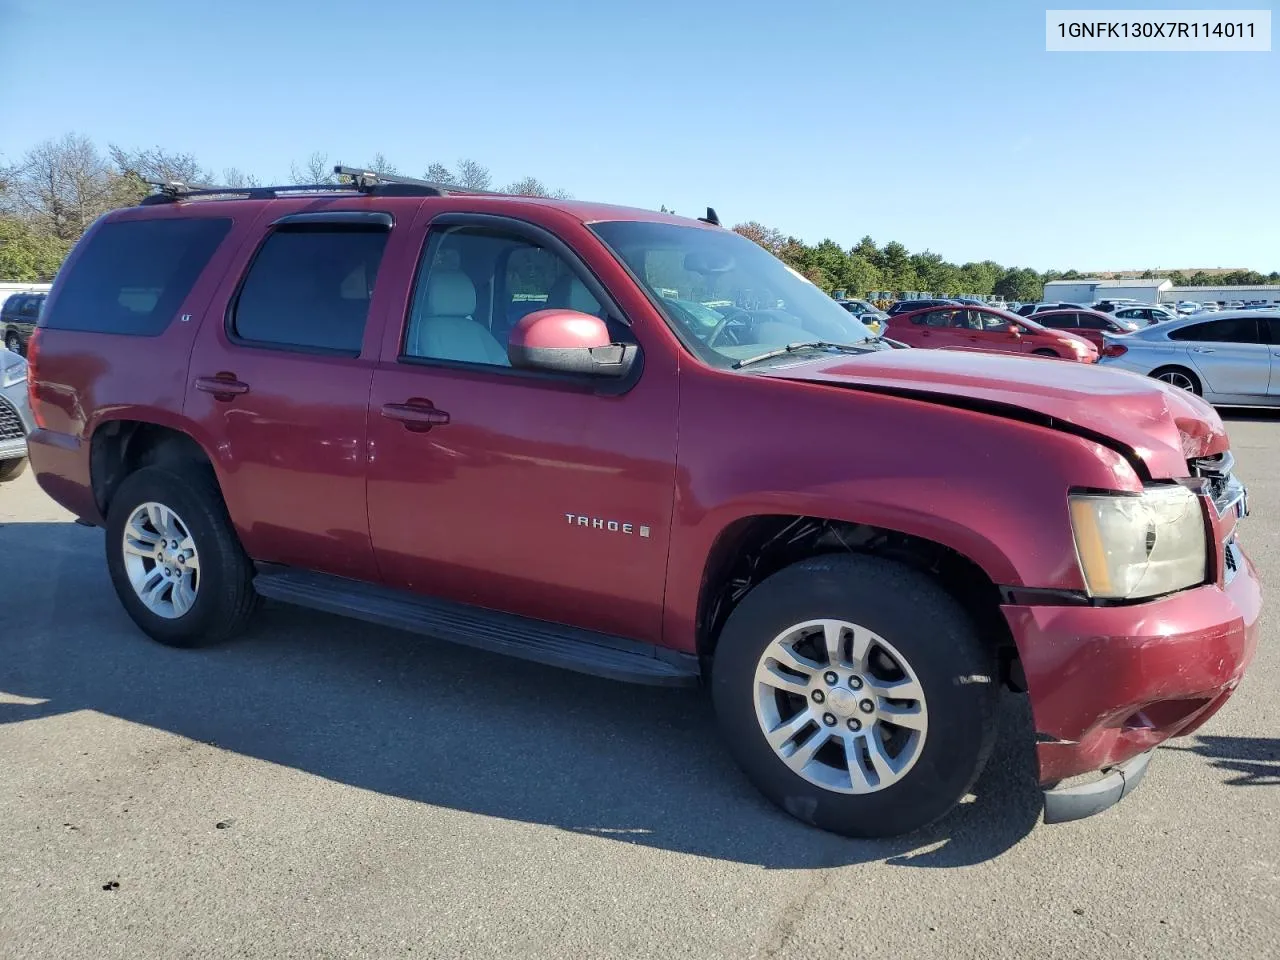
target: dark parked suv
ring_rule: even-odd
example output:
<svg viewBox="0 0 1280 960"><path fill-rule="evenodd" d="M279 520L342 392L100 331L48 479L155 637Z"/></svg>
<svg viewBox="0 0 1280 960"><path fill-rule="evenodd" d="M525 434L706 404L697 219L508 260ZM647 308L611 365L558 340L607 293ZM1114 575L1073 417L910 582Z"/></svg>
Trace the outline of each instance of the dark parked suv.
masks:
<svg viewBox="0 0 1280 960"><path fill-rule="evenodd" d="M1009 355L894 347L760 247L715 223L598 204L480 194L353 171L351 185L190 193L176 187L97 221L63 266L30 349L31 463L42 488L84 522L104 527L107 570L126 611L151 638L185 648L238 634L265 596L609 678L666 685L707 683L726 745L757 787L795 817L847 835L886 835L912 830L947 813L973 785L992 747L1001 686L1029 695L1048 821L1092 814L1134 789L1156 744L1196 729L1230 697L1255 650L1261 601L1258 579L1235 534L1245 504L1221 420L1200 398L1133 374Z"/></svg>
<svg viewBox="0 0 1280 960"><path fill-rule="evenodd" d="M0 340L7 349L20 355L25 353L27 343L36 326L47 296L43 293L30 293L26 294L14 294L8 297L0 308Z"/></svg>

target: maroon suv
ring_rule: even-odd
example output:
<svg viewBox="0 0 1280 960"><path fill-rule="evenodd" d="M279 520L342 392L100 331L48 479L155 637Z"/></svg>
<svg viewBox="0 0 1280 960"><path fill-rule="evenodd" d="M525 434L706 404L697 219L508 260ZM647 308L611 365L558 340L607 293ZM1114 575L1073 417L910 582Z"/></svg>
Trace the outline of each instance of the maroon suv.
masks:
<svg viewBox="0 0 1280 960"><path fill-rule="evenodd" d="M95 223L61 270L31 346L32 462L42 488L84 522L105 527L106 563L122 604L143 631L164 644L189 647L226 639L244 628L263 596L615 679L661 684L708 683L726 745L760 789L794 816L847 835L896 835L940 818L969 791L991 749L1000 686L1029 694L1048 821L1080 817L1112 804L1136 785L1156 744L1196 729L1230 697L1254 652L1261 599L1257 576L1235 538L1245 501L1220 418L1200 399L1146 378L1086 365L976 352L903 349L875 337L839 305L759 247L716 223L603 205L489 195L352 171L349 185L204 192L174 186Z"/></svg>

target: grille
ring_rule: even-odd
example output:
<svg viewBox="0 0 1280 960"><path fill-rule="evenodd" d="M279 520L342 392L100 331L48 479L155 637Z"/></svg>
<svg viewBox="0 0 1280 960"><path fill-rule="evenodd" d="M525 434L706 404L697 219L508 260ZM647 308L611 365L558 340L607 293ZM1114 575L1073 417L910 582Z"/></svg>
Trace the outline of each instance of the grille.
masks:
<svg viewBox="0 0 1280 960"><path fill-rule="evenodd" d="M6 398L0 397L0 441L17 439L25 437L25 430L24 425L16 409Z"/></svg>
<svg viewBox="0 0 1280 960"><path fill-rule="evenodd" d="M1234 474L1234 456L1228 451L1216 455L1189 460L1188 465L1191 476L1204 479L1207 491L1220 516L1244 502L1245 498L1245 487Z"/></svg>

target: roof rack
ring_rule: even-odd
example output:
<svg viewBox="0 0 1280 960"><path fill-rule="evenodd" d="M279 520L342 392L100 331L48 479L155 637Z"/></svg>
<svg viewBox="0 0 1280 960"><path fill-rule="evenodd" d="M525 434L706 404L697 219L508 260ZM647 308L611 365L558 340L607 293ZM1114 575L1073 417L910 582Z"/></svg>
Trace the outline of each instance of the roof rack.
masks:
<svg viewBox="0 0 1280 960"><path fill-rule="evenodd" d="M241 187L186 183L182 181L145 181L157 191L143 198L140 202L144 206L195 199L264 199L326 193L356 193L381 196L444 196L452 193L469 194L488 194L492 191L474 190L423 180L387 174L365 169L337 165L333 173L348 179L339 183Z"/></svg>

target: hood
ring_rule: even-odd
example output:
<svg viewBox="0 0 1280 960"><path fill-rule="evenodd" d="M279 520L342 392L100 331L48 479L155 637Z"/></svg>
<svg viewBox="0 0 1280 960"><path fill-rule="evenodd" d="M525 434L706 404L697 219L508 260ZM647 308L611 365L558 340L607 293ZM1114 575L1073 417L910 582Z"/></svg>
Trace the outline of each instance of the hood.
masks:
<svg viewBox="0 0 1280 960"><path fill-rule="evenodd" d="M1107 439L1143 464L1152 477L1165 479L1188 476L1187 460L1223 452L1230 446L1224 426L1216 411L1200 398L1149 378L1105 367L1056 359L950 350L896 349L858 356L843 355L825 361L796 363L759 370L759 375L912 397L939 403L986 410L998 415L1011 409L1035 415L1051 427L1057 422Z"/></svg>

